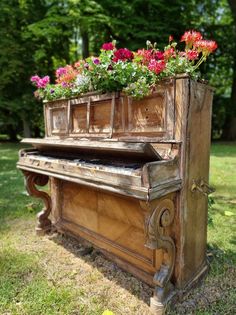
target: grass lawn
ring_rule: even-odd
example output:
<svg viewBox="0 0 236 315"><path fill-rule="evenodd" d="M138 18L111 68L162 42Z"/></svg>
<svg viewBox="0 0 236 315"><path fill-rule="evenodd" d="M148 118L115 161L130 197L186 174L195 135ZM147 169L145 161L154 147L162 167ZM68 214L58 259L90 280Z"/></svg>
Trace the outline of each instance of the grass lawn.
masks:
<svg viewBox="0 0 236 315"><path fill-rule="evenodd" d="M114 264L106 260L94 250L88 254L81 245L72 240L56 234L40 238L34 234L35 216L42 206L38 200L27 196L23 184L23 176L15 167L18 156L19 144L0 143L0 314L11 315L77 315L101 315L107 308L117 315L140 315L151 314L147 304L152 291L149 287L129 274L122 271ZM201 287L190 292L181 303L177 303L174 310L167 309L167 314L193 314L204 315L217 314L232 315L236 313L236 150L236 144L227 144L217 143L212 145L211 158L210 184L216 188L216 192L212 195L214 202L209 212L208 245L208 257L210 264L210 272Z"/></svg>

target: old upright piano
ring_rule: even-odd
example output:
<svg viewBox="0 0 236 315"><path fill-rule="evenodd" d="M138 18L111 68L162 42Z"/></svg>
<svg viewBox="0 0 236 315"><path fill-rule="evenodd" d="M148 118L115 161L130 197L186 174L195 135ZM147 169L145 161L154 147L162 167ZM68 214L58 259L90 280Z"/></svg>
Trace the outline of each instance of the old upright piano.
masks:
<svg viewBox="0 0 236 315"><path fill-rule="evenodd" d="M211 122L212 89L205 84L193 81L187 76L179 76L161 81L151 95L140 100L136 100L117 93L109 94L99 94L91 93L75 98L48 102L44 103L45 130L46 134L44 139L23 139L23 143L31 144L33 148L20 150L17 167L22 170L26 180L26 186L29 194L42 199L46 205L38 215L37 233L42 234L50 230L52 226L58 230L88 241L123 268L154 287L154 295L151 299L151 309L157 314L162 314L166 304L174 295L182 293L195 284L207 271L206 252L207 228L207 195L210 191L208 183ZM45 185L49 182L50 192L39 190L37 186Z"/></svg>

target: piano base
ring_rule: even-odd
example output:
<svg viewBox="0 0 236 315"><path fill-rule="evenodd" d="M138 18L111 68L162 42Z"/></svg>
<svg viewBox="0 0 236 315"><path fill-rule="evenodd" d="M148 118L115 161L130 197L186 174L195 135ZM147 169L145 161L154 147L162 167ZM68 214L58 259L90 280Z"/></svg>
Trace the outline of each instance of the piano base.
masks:
<svg viewBox="0 0 236 315"><path fill-rule="evenodd" d="M133 274L154 288L154 295L151 299L150 305L152 310L155 314L163 314L166 305L176 292L176 287L178 275L175 269L177 248L175 244L177 236L174 228L176 209L176 192L172 193L151 201L145 201L104 191L53 177L50 177L50 195L37 189L36 185L42 186L47 184L49 178L44 175L23 170L26 180L26 186L29 194L43 200L45 207L38 215L37 234L42 235L50 230L52 226L59 231L77 238L86 240L125 270Z"/></svg>

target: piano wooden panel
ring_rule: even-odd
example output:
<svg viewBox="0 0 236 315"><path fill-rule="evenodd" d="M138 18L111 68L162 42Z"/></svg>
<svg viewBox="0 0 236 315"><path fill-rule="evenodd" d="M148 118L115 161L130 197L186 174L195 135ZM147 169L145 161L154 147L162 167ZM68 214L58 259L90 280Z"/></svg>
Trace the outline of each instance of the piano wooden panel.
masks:
<svg viewBox="0 0 236 315"><path fill-rule="evenodd" d="M49 102L45 104L46 126L46 132L47 136L56 138L65 135L72 138L81 137L112 138L116 139L123 138L131 138L135 140L139 137L141 139L153 137L157 138L170 139L173 137L174 119L174 81L171 80L160 84L150 96L140 100L135 100L124 95L119 96L117 93L101 95L100 98L96 95L91 94L86 97L76 98L70 101L61 101ZM65 122L67 122L69 128L66 129L61 126L62 114ZM54 129L55 125L59 126L55 133Z"/></svg>

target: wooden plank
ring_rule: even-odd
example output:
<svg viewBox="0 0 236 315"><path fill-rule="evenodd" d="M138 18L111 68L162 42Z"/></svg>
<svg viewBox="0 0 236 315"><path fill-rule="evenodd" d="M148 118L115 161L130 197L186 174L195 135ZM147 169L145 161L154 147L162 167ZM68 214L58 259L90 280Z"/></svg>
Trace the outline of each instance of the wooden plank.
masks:
<svg viewBox="0 0 236 315"><path fill-rule="evenodd" d="M179 263L176 267L175 273L176 275L176 285L179 287L184 287L193 282L196 273L201 275L201 269L205 271L206 263L206 240L207 218L207 198L199 192L191 193L191 187L194 180L198 182L203 179L208 183L209 165L210 135L211 125L212 90L207 85L191 81L187 79L178 79L176 82L176 122L175 135L176 139L182 139L181 151L180 170L184 188L178 197L177 214L174 227L176 238L177 256L176 258Z"/></svg>
<svg viewBox="0 0 236 315"><path fill-rule="evenodd" d="M109 138L112 138L114 126L115 109L115 94L113 94L111 104L111 110L110 125L110 133Z"/></svg>
<svg viewBox="0 0 236 315"><path fill-rule="evenodd" d="M156 151L149 143L134 143L107 141L106 142L89 140L91 141L83 140L77 141L72 139L62 140L53 139L47 138L49 139L24 138L21 142L33 145L35 148L47 150L45 149L50 148L68 148L72 151L76 149L84 152L86 151L103 152L104 155L110 152L114 152L117 157L119 154L124 153L148 160L152 161L153 160L158 160L162 159L160 155Z"/></svg>
<svg viewBox="0 0 236 315"><path fill-rule="evenodd" d="M90 123L91 107L91 100L89 96L87 104L87 109L86 124L86 132L90 133L89 132L90 127Z"/></svg>

